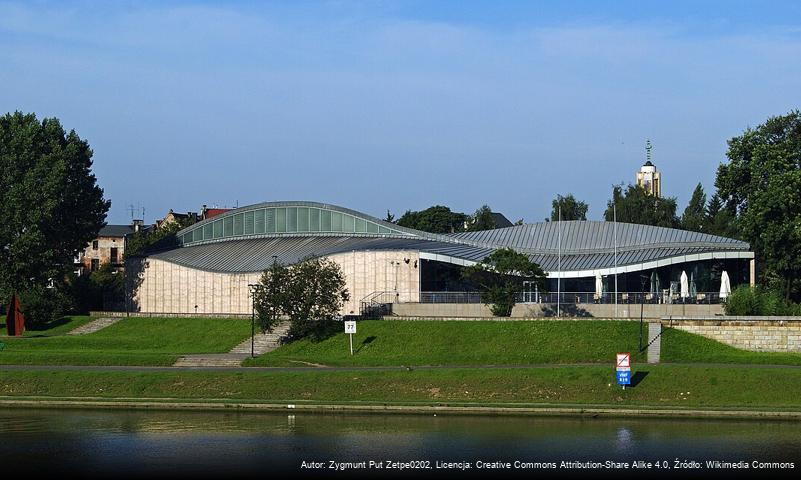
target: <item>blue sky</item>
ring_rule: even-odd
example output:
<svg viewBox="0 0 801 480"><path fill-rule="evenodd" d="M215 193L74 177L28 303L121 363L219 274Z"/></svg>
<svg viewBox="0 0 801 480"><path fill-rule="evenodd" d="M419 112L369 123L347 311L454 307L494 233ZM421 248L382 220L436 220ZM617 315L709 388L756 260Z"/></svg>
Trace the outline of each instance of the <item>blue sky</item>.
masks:
<svg viewBox="0 0 801 480"><path fill-rule="evenodd" d="M0 2L0 111L36 112L40 117L55 116L90 142L95 152L95 173L112 204L109 223L129 222L128 204L145 206L148 222L172 208L177 211L198 210L201 204L231 206L274 200L314 200L342 205L378 216L443 204L459 211L472 211L486 203L514 220L538 221L548 215L554 195L571 193L590 204L590 218L600 218L614 183L631 182L644 157L645 139L652 139L654 162L664 174L664 194L677 197L681 211L698 181L712 192L716 166L725 159L726 140L774 115L801 108L801 2L468 2L420 1L398 2Z"/></svg>

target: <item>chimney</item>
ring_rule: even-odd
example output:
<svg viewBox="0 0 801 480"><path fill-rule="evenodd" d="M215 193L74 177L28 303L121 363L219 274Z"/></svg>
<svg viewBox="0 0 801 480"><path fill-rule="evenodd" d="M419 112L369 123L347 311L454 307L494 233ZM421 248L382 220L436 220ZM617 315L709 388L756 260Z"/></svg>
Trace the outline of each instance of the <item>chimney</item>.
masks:
<svg viewBox="0 0 801 480"><path fill-rule="evenodd" d="M132 224L135 232L139 232L142 228L144 224L144 222L143 220L135 219Z"/></svg>

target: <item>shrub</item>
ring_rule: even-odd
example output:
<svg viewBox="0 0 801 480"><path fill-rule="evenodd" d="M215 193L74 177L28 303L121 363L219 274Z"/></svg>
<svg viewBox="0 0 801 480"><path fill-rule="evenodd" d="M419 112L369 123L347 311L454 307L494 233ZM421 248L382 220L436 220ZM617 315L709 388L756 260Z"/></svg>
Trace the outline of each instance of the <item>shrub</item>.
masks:
<svg viewBox="0 0 801 480"><path fill-rule="evenodd" d="M40 326L59 319L63 317L71 308L71 303L68 296L63 293L59 288L50 288L36 287L21 293L19 296L21 309L25 318L26 326Z"/></svg>
<svg viewBox="0 0 801 480"><path fill-rule="evenodd" d="M794 303L785 301L779 293L774 290L758 287L753 288L747 285L741 285L734 289L727 299L724 307L726 315L741 316L792 316L801 315L801 305Z"/></svg>

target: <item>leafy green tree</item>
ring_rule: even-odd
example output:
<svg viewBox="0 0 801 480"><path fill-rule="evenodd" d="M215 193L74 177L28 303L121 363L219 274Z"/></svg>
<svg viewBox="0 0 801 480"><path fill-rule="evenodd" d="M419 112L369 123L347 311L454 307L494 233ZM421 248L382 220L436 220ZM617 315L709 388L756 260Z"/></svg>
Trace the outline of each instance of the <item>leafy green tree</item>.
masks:
<svg viewBox="0 0 801 480"><path fill-rule="evenodd" d="M721 198L738 213L737 225L745 240L750 243L759 259L764 263L766 271L774 271L784 279L783 294L786 299L801 299L801 194L801 111L795 110L786 115L769 118L765 123L755 128L748 128L743 134L728 141L728 162L720 165L717 172L716 185Z"/></svg>
<svg viewBox="0 0 801 480"><path fill-rule="evenodd" d="M287 316L291 323L289 334L296 338L313 337L327 324L337 317L345 302L349 300L349 294L345 286L344 276L338 264L330 260L313 257L309 257L296 264L287 267L274 263L271 268L265 271L254 296L254 306L259 317L263 330L269 330L276 325L281 316Z"/></svg>
<svg viewBox="0 0 801 480"><path fill-rule="evenodd" d="M288 290L292 274L289 267L281 263L274 261L270 268L264 271L257 287L253 292L254 307L262 332L271 332L278 324L288 302Z"/></svg>
<svg viewBox="0 0 801 480"><path fill-rule="evenodd" d="M79 137L75 131L66 132L57 118L46 118L40 122L35 115L16 112L0 116L0 229L0 302L9 300L13 293L31 291L24 297L30 299L48 290L53 291L63 288L63 280L73 267L74 256L94 238L103 225L110 202L103 199L103 191L96 183L96 178L92 171L92 151L87 142ZM29 314L29 321L37 322L36 316Z"/></svg>
<svg viewBox="0 0 801 480"><path fill-rule="evenodd" d="M483 290L482 299L490 308L494 316L510 316L516 301L516 295L522 291L522 282L526 280L540 283L540 289L544 289L546 275L538 264L534 263L525 255L508 248L496 250L478 263L463 269L462 274L466 279L480 286Z"/></svg>
<svg viewBox="0 0 801 480"><path fill-rule="evenodd" d="M177 232L195 223L195 219L187 218L164 224L160 227L155 227L145 230L141 230L128 237L126 244L126 256L132 256L143 255L149 252L169 249L178 246Z"/></svg>
<svg viewBox="0 0 801 480"><path fill-rule="evenodd" d="M681 228L685 230L699 232L707 232L708 220L706 209L707 198L702 185L699 182L694 190L690 200L681 217Z"/></svg>
<svg viewBox="0 0 801 480"><path fill-rule="evenodd" d="M389 209L388 208L386 216L383 220L389 223L393 223L395 219L395 215L391 213Z"/></svg>
<svg viewBox="0 0 801 480"><path fill-rule="evenodd" d="M709 200L705 210L706 222L705 233L731 238L741 238L736 223L736 211L729 206L725 206L719 195L716 192Z"/></svg>
<svg viewBox="0 0 801 480"><path fill-rule="evenodd" d="M613 207L616 207L617 221L622 222L674 228L678 227L679 221L676 215L676 198L661 198L650 194L640 186L629 184L624 193L622 185L614 185L612 198L608 203L604 215L605 221L612 221L614 217Z"/></svg>
<svg viewBox="0 0 801 480"><path fill-rule="evenodd" d="M446 206L436 205L421 211L413 211L407 210L400 218L397 222L397 225L427 232L444 234L464 230L464 224L468 218L464 213L453 212Z"/></svg>
<svg viewBox="0 0 801 480"><path fill-rule="evenodd" d="M467 221L467 231L476 231L491 230L496 228L495 221L491 209L488 205L482 205Z"/></svg>
<svg viewBox="0 0 801 480"><path fill-rule="evenodd" d="M559 212L561 206L561 220L567 221L576 220L585 221L588 208L588 204L582 201L577 201L572 194L568 194L567 196L557 195L557 198L552 201L552 210L550 218L550 221L557 221L560 219Z"/></svg>

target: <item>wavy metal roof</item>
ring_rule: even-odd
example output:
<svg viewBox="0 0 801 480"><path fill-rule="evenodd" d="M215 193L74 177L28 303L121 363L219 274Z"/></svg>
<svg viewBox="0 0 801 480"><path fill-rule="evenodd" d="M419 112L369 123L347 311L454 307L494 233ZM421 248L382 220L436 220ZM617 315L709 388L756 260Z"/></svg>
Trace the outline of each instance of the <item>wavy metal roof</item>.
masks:
<svg viewBox="0 0 801 480"><path fill-rule="evenodd" d="M403 250L419 251L423 258L462 264L480 261L495 249L509 247L526 254L546 271L572 272L576 275L585 275L590 271L609 271L616 264L619 271L654 267L654 262L673 263L705 258L753 258L749 244L738 240L700 233L653 226L597 221L574 221L537 223L485 231L438 235L397 226L356 211L331 205L311 202L269 202L240 208L192 226L178 233L179 237L190 240L182 247L150 256L196 269L221 272L254 272L263 270L271 264L274 256L282 263L293 263L309 255L322 256L354 251ZM277 208L306 209L334 212L375 223L374 231L349 232L322 231L323 219L318 222L320 230L310 231L248 232L240 214ZM192 231L227 218L231 226L238 217L240 229L233 228L231 235L197 241ZM557 266L561 250L561 269ZM614 253L617 243L617 262Z"/></svg>

